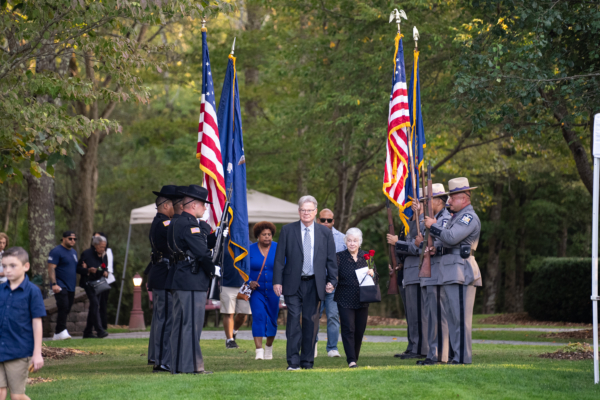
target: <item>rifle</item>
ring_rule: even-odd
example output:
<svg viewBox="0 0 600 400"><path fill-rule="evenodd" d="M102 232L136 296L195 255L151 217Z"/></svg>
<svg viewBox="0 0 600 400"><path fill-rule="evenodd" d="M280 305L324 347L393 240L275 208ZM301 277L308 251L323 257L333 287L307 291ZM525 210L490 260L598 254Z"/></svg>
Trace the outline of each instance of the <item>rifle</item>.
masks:
<svg viewBox="0 0 600 400"><path fill-rule="evenodd" d="M214 265L221 267L221 275L223 275L223 263L225 244L227 239L223 235L225 228L229 226L231 216L229 212L231 195L232 193L232 186L230 183L226 196L226 201L224 205L223 212L217 230L216 235L217 237L215 245L212 255L212 260ZM216 293L220 285L220 282L217 276L214 276L211 281L208 295L208 299L216 300L220 299L219 293Z"/></svg>
<svg viewBox="0 0 600 400"><path fill-rule="evenodd" d="M419 278L431 278L431 258L430 251L422 251L420 258L420 263ZM426 207L424 211L426 217L429 217L433 215L432 195L431 165L429 161L427 169L427 186ZM425 248L429 249L433 247L433 240L430 234L430 230L426 229L425 233L424 242L424 250Z"/></svg>
<svg viewBox="0 0 600 400"><path fill-rule="evenodd" d="M387 294L392 295L400 294L399 293L396 270L397 270L397 262L395 254L395 245L389 245L389 250L388 255L392 266L392 270L390 274L389 285ZM389 235L395 235L394 230L393 220L392 213L390 205L390 200L388 199L386 204L387 210Z"/></svg>

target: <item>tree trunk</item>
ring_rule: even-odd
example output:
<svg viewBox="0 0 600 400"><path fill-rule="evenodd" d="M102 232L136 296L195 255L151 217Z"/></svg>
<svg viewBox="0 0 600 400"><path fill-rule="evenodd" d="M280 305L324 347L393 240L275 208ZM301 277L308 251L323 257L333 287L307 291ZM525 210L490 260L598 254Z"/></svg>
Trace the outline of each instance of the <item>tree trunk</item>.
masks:
<svg viewBox="0 0 600 400"><path fill-rule="evenodd" d="M3 232L7 232L9 227L10 219L10 215L12 208L12 201L11 197L12 189L12 185L8 184L7 202L6 211L5 209L4 227Z"/></svg>
<svg viewBox="0 0 600 400"><path fill-rule="evenodd" d="M74 201L74 212L72 216L71 227L76 233L80 241L85 244L90 240L93 233L94 225L94 213L95 199L97 184L97 169L99 138L99 133L95 131L86 141L85 153L82 157L78 165L78 169L74 185L77 189ZM78 246L79 250L83 249Z"/></svg>
<svg viewBox="0 0 600 400"><path fill-rule="evenodd" d="M490 218L491 228L492 232L488 241L488 260L485 277L484 294L483 313L488 314L494 314L496 311L496 304L499 287L501 241L499 238L501 236L498 231L501 223L503 195L504 181L496 181L494 188L494 202L491 208Z"/></svg>
<svg viewBox="0 0 600 400"><path fill-rule="evenodd" d="M54 187L54 179L43 174L39 179L27 173L26 178L28 186L28 200L29 254L32 278L40 274L45 282L47 282L47 258L50 251L55 245ZM40 166L45 169L45 162Z"/></svg>

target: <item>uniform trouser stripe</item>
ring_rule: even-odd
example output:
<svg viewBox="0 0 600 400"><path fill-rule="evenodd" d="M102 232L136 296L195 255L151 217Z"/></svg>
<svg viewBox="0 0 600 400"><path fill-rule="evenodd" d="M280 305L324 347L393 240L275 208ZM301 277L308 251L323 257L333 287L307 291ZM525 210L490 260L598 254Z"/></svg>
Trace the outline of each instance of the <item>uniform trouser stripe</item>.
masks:
<svg viewBox="0 0 600 400"><path fill-rule="evenodd" d="M164 308L165 306L164 317L164 322L162 326L160 338L160 348L158 360L160 364L163 364L164 336L167 325L166 321L168 320L169 314L169 306L168 301L169 297L167 291L164 291L165 297L165 301Z"/></svg>
<svg viewBox="0 0 600 400"><path fill-rule="evenodd" d="M192 344L191 349L194 349L196 344L198 344L194 342L196 341L195 334L195 319L194 304L195 306L194 297L194 291L191 291L191 308L189 308L193 311L191 313L192 325ZM194 354L193 361L193 365L194 371L198 371L197 366L196 358Z"/></svg>
<svg viewBox="0 0 600 400"><path fill-rule="evenodd" d="M183 327L183 317L181 317L180 320L179 330L178 335L177 354L176 363L176 367L175 372L179 372L180 361L181 349L181 339Z"/></svg>
<svg viewBox="0 0 600 400"><path fill-rule="evenodd" d="M421 354L422 345L423 339L422 314L422 308L421 287L417 285L417 307L418 329L418 342L416 354Z"/></svg>
<svg viewBox="0 0 600 400"><path fill-rule="evenodd" d="M438 341L438 361L443 353L443 337L442 324L441 301L441 286L436 286L437 294L437 310L436 308L437 316L437 321L438 321L437 325L438 335L437 333Z"/></svg>
<svg viewBox="0 0 600 400"><path fill-rule="evenodd" d="M464 363L465 341L465 321L464 312L465 314L464 305L464 292L465 286L460 285L458 288L459 301L460 317L460 364Z"/></svg>

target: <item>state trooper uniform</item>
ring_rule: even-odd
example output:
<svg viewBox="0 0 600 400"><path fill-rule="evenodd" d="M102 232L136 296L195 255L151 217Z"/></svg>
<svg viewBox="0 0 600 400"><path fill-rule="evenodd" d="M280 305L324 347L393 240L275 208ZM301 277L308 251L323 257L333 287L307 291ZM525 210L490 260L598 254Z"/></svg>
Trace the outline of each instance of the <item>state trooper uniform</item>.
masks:
<svg viewBox="0 0 600 400"><path fill-rule="evenodd" d="M172 323L172 302L171 293L164 288L170 265L171 252L167 243L167 233L170 219L167 215L157 212L150 229L149 237L152 250L152 259L149 273L148 286L152 290L153 298L153 314L151 328L151 338L148 353L153 355L155 366L152 372L168 372L171 360L170 347L170 339ZM152 192L158 196L171 200L177 191L177 187L173 185L167 185L162 188L160 192Z"/></svg>
<svg viewBox="0 0 600 400"><path fill-rule="evenodd" d="M171 370L172 374L181 373L193 373L197 374L210 373L204 370L204 364L199 342L204 322L207 293L211 279L215 272L215 267L207 243L207 237L211 227L204 221L199 222L195 216L184 211L179 218L173 220L169 227L169 244L172 249L176 268L171 286L174 306L173 327L171 335ZM208 192L205 188L195 185L191 185L182 194L208 204L207 198Z"/></svg>
<svg viewBox="0 0 600 400"><path fill-rule="evenodd" d="M482 285L481 274L473 253L477 249L481 227L480 221L472 206L468 205L455 213L444 227L437 223L431 226L430 233L433 237L438 238L443 244L441 264L441 271L443 287L441 293L441 302L446 312L448 320L449 338L454 354L452 364L470 364L472 360L472 319L476 288ZM449 195L470 191L477 187L470 187L467 178L456 178L449 181Z"/></svg>
<svg viewBox="0 0 600 400"><path fill-rule="evenodd" d="M399 356L403 359L418 358L425 357L428 353L429 348L427 334L426 335L428 322L425 310L426 292L421 289L419 274L420 256L420 248L414 244L416 236L416 220L409 220L409 232L405 241L400 240L396 242L396 252L405 257L403 271L403 276L402 285L405 292L403 298L405 303L405 307L407 322L407 333L409 344L405 353ZM419 215L419 221L421 232L423 232L425 228L422 215ZM422 198L422 189L420 188L420 194Z"/></svg>
<svg viewBox="0 0 600 400"><path fill-rule="evenodd" d="M425 365L429 365L448 362L449 338L446 311L441 301L441 295L443 279L441 268L443 243L438 238L434 238L435 255L431 256L431 277L427 278L420 278L421 289L426 292L426 298L425 305L428 322L428 329L427 333L429 348L426 360L418 363ZM437 222L435 226L444 227L450 222L451 215L445 206L440 212L435 215ZM443 184L432 184L432 198L446 196L445 190Z"/></svg>
<svg viewBox="0 0 600 400"><path fill-rule="evenodd" d="M165 290L172 292L172 284L175 271L175 262L172 256L173 252L173 248L171 247L171 243L167 239L167 245L171 253L171 262L168 274L165 283ZM183 201L183 192L189 188L186 186L177 186L176 194L172 196L172 200L174 205L174 210L176 204ZM182 215L175 211L175 212L171 219L171 224L178 218ZM171 237L172 235L168 228L167 237ZM175 312L173 308L173 316Z"/></svg>

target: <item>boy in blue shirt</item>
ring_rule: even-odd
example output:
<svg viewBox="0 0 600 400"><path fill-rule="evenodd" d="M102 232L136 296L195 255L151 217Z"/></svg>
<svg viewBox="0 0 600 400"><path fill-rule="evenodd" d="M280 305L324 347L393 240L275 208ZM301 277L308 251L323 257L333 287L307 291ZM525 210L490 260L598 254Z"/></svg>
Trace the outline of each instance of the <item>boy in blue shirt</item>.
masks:
<svg viewBox="0 0 600 400"><path fill-rule="evenodd" d="M38 287L31 283L26 275L30 267L27 251L20 247L12 247L4 252L2 262L8 281L0 285L0 400L5 400L9 388L12 400L26 400L30 398L24 394L29 371L36 371L44 366L41 350L42 344L42 319L46 314L41 292Z"/></svg>

